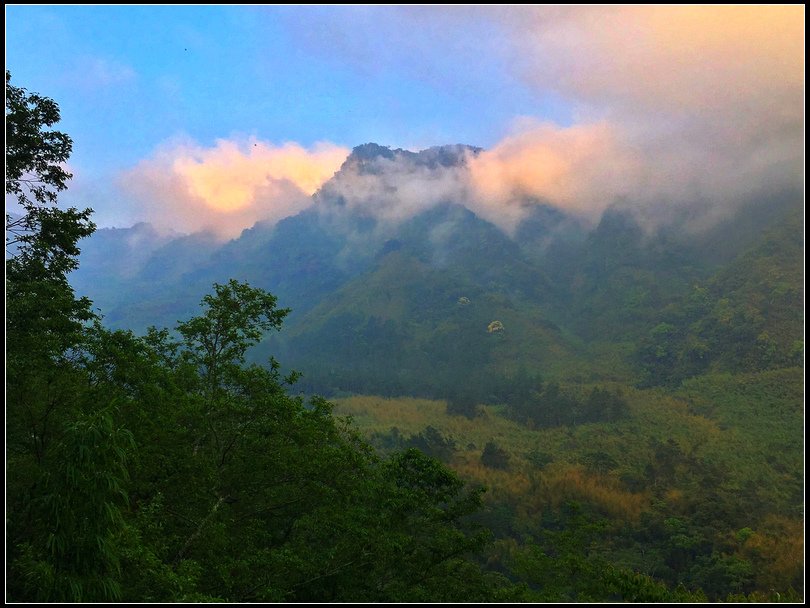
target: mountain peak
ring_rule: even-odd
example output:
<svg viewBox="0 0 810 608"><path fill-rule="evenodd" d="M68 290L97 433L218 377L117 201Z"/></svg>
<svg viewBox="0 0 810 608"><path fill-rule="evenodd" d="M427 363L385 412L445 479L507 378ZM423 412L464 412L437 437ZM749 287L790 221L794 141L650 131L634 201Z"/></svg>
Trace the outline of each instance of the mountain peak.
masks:
<svg viewBox="0 0 810 608"><path fill-rule="evenodd" d="M354 147L347 161L353 160L358 162L369 161L379 158L385 158L390 159L394 158L396 154L406 152L401 149L393 150L389 147L370 142Z"/></svg>
<svg viewBox="0 0 810 608"><path fill-rule="evenodd" d="M483 148L462 144L455 144L436 146L415 152L399 148L392 148L369 142L355 147L340 169L345 169L351 167L363 174L371 174L380 173L380 161L402 162L414 166L422 166L431 169L436 169L440 167L454 167L463 165L468 155L476 155L481 152Z"/></svg>
<svg viewBox="0 0 810 608"><path fill-rule="evenodd" d="M468 155L477 156L483 149L479 147L472 146L464 144L451 144L449 145L435 146L420 151L417 155L420 159L422 163L434 168L439 166L448 167L460 166L464 164Z"/></svg>

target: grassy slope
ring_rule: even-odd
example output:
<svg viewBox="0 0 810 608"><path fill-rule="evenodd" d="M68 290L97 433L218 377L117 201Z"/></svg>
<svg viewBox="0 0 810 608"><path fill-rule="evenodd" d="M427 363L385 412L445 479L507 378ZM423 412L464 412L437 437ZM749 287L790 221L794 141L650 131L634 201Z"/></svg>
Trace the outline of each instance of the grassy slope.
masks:
<svg viewBox="0 0 810 608"><path fill-rule="evenodd" d="M530 461L529 456L535 449L553 456L553 463L543 469L542 475L549 477L559 476L574 469L584 478L588 476L580 462L586 453L602 451L610 455L618 465L609 475L591 479L592 488L598 495L597 486L622 492L619 479L624 473L639 474L650 457L649 438L675 439L685 452L707 443L711 443L721 437L722 432L715 421L691 414L684 402L662 393L624 388L624 392L632 414L625 421L608 424L595 424L534 430L502 417L497 406L480 406L481 415L471 420L458 416L448 416L445 412L446 402L411 398L388 399L369 396L356 396L337 400L337 413L351 416L360 429L370 435L396 428L403 434L414 434L431 425L456 441L458 449L450 463L469 480L487 485L495 496L503 492L524 492L526 480L540 472ZM508 471L500 471L483 467L480 462L481 451L488 441L494 441L510 453L510 467Z"/></svg>
<svg viewBox="0 0 810 608"><path fill-rule="evenodd" d="M743 558L753 563L758 590L800 588L803 569L803 370L793 368L742 375L709 375L689 381L675 393L622 387L631 414L624 420L609 424L594 424L533 430L502 417L497 406L480 406L480 415L472 420L446 414L444 401L409 398L388 399L371 396L354 396L336 400L336 413L351 416L358 427L369 436L396 428L406 437L432 426L454 439L458 448L448 463L467 480L488 487L487 502L496 511L503 505L514 505L515 518L508 522L513 534L533 530L533 523L572 499L612 522L617 531L630 522L643 526L642 514L657 510L686 521L701 517L700 509L717 509L717 519L700 525L707 526L722 553ZM672 477L659 487L645 476L645 468L655 461L655 446L673 440L681 453ZM482 466L481 449L492 440L510 453L510 467L505 471ZM614 558L641 570L646 562L642 548L629 546L615 551ZM593 453L606 453L615 463L610 470L595 470L587 464ZM532 464L532 452L544 452L554 459L542 469ZM741 540L741 528L751 529L751 536ZM719 473L707 478L706 467Z"/></svg>

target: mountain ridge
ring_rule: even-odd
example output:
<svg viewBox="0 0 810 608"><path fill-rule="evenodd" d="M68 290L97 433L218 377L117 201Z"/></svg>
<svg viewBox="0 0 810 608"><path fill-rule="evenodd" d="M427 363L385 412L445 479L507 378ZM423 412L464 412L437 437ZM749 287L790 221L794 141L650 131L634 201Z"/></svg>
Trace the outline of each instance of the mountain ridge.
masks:
<svg viewBox="0 0 810 608"><path fill-rule="evenodd" d="M379 368L363 382L389 395L394 385L386 387L386 374L398 380L395 384L422 395L437 396L444 381L423 380L448 357L461 362L446 374L462 377L465 367L473 374L513 374L518 359L537 372L554 376L620 378L629 382L642 382L636 350L665 319L680 320L669 312L687 304L696 285L709 285L723 269L769 263L765 249L744 263L741 256L766 238L765 231L786 216L793 235L803 220L795 215L796 203L777 201L770 214L755 206L743 207L725 224L749 226L735 242L727 238L720 258L705 243L723 232L691 233L672 224L650 232L630 210L610 206L594 226L543 201L526 200L528 213L511 236L473 211L460 200L435 201L394 220L370 212L376 206L397 205L399 192L390 185L403 173L429 184L435 171L457 167L482 149L463 145L439 146L416 152L368 143L355 147L339 171L313 197L314 205L277 223L259 222L224 244L205 234L166 238L144 223L129 229L101 229L86 242L80 269L71 279L78 292L94 299L110 325L144 331L148 325L170 325L194 308L211 283L236 278L273 292L282 306L293 308L283 333L268 337L255 353L257 361L275 353L316 380L311 389L329 392L363 384L349 378L353 370ZM782 351L795 329L794 316L765 311L777 320L768 334ZM358 194L345 186L359 175L372 190L360 192L362 205L351 197ZM766 300L767 281L740 293L757 302ZM668 382L672 379L649 360L641 367ZM506 328L499 337L487 334L487 326L497 320ZM352 355L352 340L365 343L363 354ZM464 297L473 304L462 316L457 302ZM796 293L795 276L789 276L787 291ZM686 327L678 335L692 335Z"/></svg>

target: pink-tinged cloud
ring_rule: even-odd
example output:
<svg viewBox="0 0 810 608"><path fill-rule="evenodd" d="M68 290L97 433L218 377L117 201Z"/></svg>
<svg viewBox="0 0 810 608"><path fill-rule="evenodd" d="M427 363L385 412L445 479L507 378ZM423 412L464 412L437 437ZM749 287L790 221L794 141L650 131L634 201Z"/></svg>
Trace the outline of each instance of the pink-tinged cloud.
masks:
<svg viewBox="0 0 810 608"><path fill-rule="evenodd" d="M449 55L474 71L482 56L501 63L504 71L538 93L538 101L553 92L573 107L572 125L548 125L540 119L524 120L470 164L472 196L467 202L479 212L507 227L521 218L520 197L531 197L584 214L596 213L619 200L640 208L675 209L680 205L701 206L713 214L729 212L740 199L767 198L773 192L800 192L803 186L804 118L804 6L736 6L626 6L396 7L373 12L380 26L362 36L348 35L364 28L364 19L344 19L331 12L309 44L364 69L367 64L394 70L405 64L411 75L424 79ZM459 85L453 78L444 78L451 88ZM486 36L470 37L471 32L487 32ZM346 37L346 44L331 44Z"/></svg>
<svg viewBox="0 0 810 608"><path fill-rule="evenodd" d="M577 214L587 214L600 211L617 199L626 195L628 186L638 174L638 159L621 143L614 127L607 123L586 124L562 127L553 124L524 120L519 123L514 134L506 137L493 147L467 159L475 209L481 215L508 229L513 227L523 216L528 200L550 203Z"/></svg>
<svg viewBox="0 0 810 608"><path fill-rule="evenodd" d="M311 194L336 172L348 154L348 150L329 143L318 143L309 150L293 142L277 146L253 139L241 142L220 139L213 148L204 148L192 142L175 142L164 145L150 158L142 161L121 176L120 183L123 189L143 206L146 219L159 227L192 232L209 229L223 238L232 238L259 220L277 221L300 211L312 203Z"/></svg>
<svg viewBox="0 0 810 608"><path fill-rule="evenodd" d="M542 88L553 88L574 98L601 108L609 107L686 115L711 111L741 110L755 100L783 100L793 95L801 95L804 79L804 6L729 6L601 6L513 8L501 14L504 23L513 35L512 57L522 77ZM768 106L749 110L766 111Z"/></svg>
<svg viewBox="0 0 810 608"><path fill-rule="evenodd" d="M409 74L435 74L436 55L446 51L463 64L473 66L482 52L501 60L504 70L538 92L538 100L551 91L567 100L574 109L571 125L557 125L531 118L518 119L498 143L468 159L467 167L431 168L381 161L378 174L346 173L331 187L344 197L347 209L358 209L394 224L443 201L459 202L508 230L515 227L534 200L593 217L617 201L645 211L651 219L686 205L712 216L729 212L741 201L756 198L766 202L770 193L802 192L804 170L804 8L795 6L642 6L386 8L342 23L332 11L306 44L363 65L370 63L382 70L409 66ZM278 219L310 205L308 196L334 174L348 150L326 144L307 150L291 143L276 147L257 142L221 142L208 150L192 144L170 145L130 171L124 182L149 206L151 219L186 230L212 228L229 237L259 219ZM469 31L483 30L490 34L470 45ZM386 21L374 30L366 28L371 18ZM431 35L409 37L414 29Z"/></svg>
<svg viewBox="0 0 810 608"><path fill-rule="evenodd" d="M512 202L518 194L531 195L576 212L598 211L619 200L643 208L700 204L712 215L726 212L742 199L757 197L767 200L767 192L801 191L803 183L804 83L804 9L800 6L583 7L517 7L496 13L509 37L504 52L517 76L540 91L553 90L568 97L576 106L574 126L564 127L528 123L471 162L474 183L482 200L493 205Z"/></svg>

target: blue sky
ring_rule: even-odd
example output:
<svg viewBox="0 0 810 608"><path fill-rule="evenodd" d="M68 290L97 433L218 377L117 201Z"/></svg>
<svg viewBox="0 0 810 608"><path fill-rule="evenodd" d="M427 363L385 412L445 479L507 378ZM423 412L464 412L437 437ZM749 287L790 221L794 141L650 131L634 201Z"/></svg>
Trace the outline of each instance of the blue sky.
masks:
<svg viewBox="0 0 810 608"><path fill-rule="evenodd" d="M455 49L442 48L444 41L423 39L410 63L407 49L384 49L398 40L381 40L378 32L364 32L364 25L372 26L374 20L352 15L363 8L310 7L14 6L7 8L6 44L7 66L17 84L55 98L63 111L63 127L75 140L74 161L81 164L133 162L170 137L183 133L204 145L234 134L254 135L273 142L296 141L304 145L325 139L348 147L369 141L404 147L419 147L454 142L488 146L501 137L513 118L520 115L545 116L562 122L568 118L565 103L537 92L514 79L497 57L482 55L476 66L463 65L467 58L451 56ZM333 36L340 20L346 22L346 36L366 37L354 48L329 49L329 41L314 38ZM425 53L433 57L432 72L421 69ZM480 29L470 35L484 36Z"/></svg>
<svg viewBox="0 0 810 608"><path fill-rule="evenodd" d="M230 167L254 188L238 200L241 223L299 207L273 199L266 185L285 180L307 195L312 176L301 177L301 163L311 163L320 179L327 179L349 148L370 141L411 150L453 142L486 147L491 152L472 179L491 205L509 205L508 193L530 194L577 211L599 208L618 198L671 199L687 185L700 197L711 198L736 187L742 191L785 174L795 187L803 146L800 136L761 147L786 132L803 132L803 7L593 7L189 6L17 6L6 7L6 65L15 84L55 99L63 112L60 127L74 139L72 196L95 208L99 225L121 225L154 218L161 205L197 211L177 214L180 229L199 229L182 221L201 210L231 213L208 199L222 194ZM779 171L767 175L758 167L764 154ZM245 215L243 203L263 208ZM253 155L250 141L262 144Z"/></svg>

